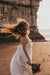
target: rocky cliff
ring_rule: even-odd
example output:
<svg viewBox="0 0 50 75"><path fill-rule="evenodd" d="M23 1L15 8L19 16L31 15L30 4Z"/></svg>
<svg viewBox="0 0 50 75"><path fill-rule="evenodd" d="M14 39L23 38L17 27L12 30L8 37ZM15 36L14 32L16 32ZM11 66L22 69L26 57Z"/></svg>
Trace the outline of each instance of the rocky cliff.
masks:
<svg viewBox="0 0 50 75"><path fill-rule="evenodd" d="M12 24L13 22L13 24L17 22L17 18L22 18L28 21L30 25L30 33L31 31L30 35L29 35L32 40L35 39L36 40L37 39L38 41L37 35L39 37L40 35L41 40L46 39L39 33L37 25L37 13L39 6L40 1L43 1L41 0L0 0L0 28L4 26L4 24L11 23ZM1 32L1 28L0 30ZM3 33L2 32L2 34L3 34ZM0 36L1 36L1 35L0 34ZM4 36L3 35L3 37L4 37ZM34 38L34 36L35 36L35 37Z"/></svg>

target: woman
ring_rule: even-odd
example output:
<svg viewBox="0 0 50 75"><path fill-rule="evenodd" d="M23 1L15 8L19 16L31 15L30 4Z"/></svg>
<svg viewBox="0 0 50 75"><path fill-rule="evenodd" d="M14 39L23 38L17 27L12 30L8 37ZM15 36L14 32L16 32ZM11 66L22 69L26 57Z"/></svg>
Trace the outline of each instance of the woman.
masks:
<svg viewBox="0 0 50 75"><path fill-rule="evenodd" d="M27 63L32 64L32 44L30 39L28 35L29 35L30 31L29 30L29 24L23 19L17 19L21 21L17 21L17 24L13 26L9 26L9 28L7 25L6 29L7 27L7 31L8 31L12 34L18 37L17 38L21 37L20 38L20 43L17 50L13 56L10 64L10 69L11 75L24 75L26 68L28 70L30 75L32 75L32 70L30 66L28 65L29 64Z"/></svg>

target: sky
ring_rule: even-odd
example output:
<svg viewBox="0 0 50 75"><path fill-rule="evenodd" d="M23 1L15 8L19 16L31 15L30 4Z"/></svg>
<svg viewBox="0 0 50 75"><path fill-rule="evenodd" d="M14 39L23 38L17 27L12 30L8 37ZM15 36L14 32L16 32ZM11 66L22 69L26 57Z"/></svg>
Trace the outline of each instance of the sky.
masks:
<svg viewBox="0 0 50 75"><path fill-rule="evenodd" d="M37 25L39 29L50 29L50 0L42 0L40 3L40 4L37 14L38 18L37 19Z"/></svg>

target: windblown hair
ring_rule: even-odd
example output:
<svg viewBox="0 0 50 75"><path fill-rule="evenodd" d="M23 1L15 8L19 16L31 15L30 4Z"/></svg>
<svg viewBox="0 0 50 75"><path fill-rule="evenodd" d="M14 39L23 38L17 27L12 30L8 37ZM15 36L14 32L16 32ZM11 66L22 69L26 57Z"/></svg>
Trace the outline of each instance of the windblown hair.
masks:
<svg viewBox="0 0 50 75"><path fill-rule="evenodd" d="M4 31L10 33L15 36L18 37L23 36L24 37L27 33L27 29L29 28L29 24L27 23L28 22L23 19L19 19L21 18L17 19L17 23L13 25L7 24L9 25L3 25L5 26Z"/></svg>

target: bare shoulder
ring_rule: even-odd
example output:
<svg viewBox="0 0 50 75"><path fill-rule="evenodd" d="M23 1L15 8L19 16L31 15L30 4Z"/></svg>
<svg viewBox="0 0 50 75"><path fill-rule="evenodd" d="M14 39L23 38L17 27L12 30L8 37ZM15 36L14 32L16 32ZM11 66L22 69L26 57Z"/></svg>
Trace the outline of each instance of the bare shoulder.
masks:
<svg viewBox="0 0 50 75"><path fill-rule="evenodd" d="M28 41L28 38L26 37L21 37L20 40L21 43L26 43L27 45Z"/></svg>

